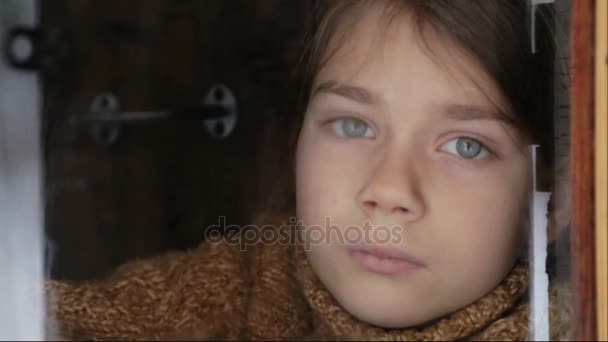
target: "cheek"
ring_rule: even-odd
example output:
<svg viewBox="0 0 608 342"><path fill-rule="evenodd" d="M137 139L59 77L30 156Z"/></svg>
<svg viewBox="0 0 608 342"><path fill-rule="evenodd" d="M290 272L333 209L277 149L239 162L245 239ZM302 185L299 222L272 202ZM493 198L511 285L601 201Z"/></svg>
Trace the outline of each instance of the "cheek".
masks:
<svg viewBox="0 0 608 342"><path fill-rule="evenodd" d="M301 135L297 150L296 181L296 199L298 216L305 222L312 224L317 224L324 221L327 216L335 220L356 215L356 195L361 183L366 166L369 162L364 149L353 148L353 146L328 143L314 134Z"/></svg>
<svg viewBox="0 0 608 342"><path fill-rule="evenodd" d="M331 199L336 195L332 191L333 169L329 159L317 145L316 141L304 135L300 139L297 150L296 181L296 199L298 216L305 222L310 223L318 221L326 209L334 200Z"/></svg>
<svg viewBox="0 0 608 342"><path fill-rule="evenodd" d="M509 170L503 169L480 178L475 182L445 182L444 187L450 191L437 200L445 214L438 218L443 221L437 225L441 229L437 233L437 237L445 248L452 251L451 255L460 259L471 267L489 267L501 265L509 265L519 253L524 234L522 225L527 214L527 198L529 193L525 165L517 164Z"/></svg>

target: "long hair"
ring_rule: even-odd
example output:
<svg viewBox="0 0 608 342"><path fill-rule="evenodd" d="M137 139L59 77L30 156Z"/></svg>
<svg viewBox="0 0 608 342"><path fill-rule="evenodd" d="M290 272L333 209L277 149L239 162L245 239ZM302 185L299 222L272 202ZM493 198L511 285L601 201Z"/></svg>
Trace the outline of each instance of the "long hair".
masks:
<svg viewBox="0 0 608 342"><path fill-rule="evenodd" d="M328 63L352 30L362 12L371 6L382 6L388 19L384 21L387 25L406 12L414 17L415 30L424 43L425 34L431 31L451 40L478 61L485 71L497 85L509 103L513 115L505 116L508 122L518 129L527 144L540 144L542 153L540 163L541 187L549 189L552 185L551 172L546 172L553 165L553 137L551 129L553 102L553 63L555 51L551 13L541 11L537 25L538 52L532 52L528 8L525 0L317 0L301 60L297 68L296 78L301 90L299 100L295 108L296 114L291 124L288 149L289 153L285 158L286 171L277 181L268 204L269 210L293 213L295 204L295 153L299 134L314 80L322 68Z"/></svg>

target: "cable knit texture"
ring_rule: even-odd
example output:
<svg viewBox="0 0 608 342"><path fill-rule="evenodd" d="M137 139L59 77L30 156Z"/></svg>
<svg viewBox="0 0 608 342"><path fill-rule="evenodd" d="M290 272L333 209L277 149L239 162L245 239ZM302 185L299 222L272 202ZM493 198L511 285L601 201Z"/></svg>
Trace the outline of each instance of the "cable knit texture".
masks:
<svg viewBox="0 0 608 342"><path fill-rule="evenodd" d="M224 243L203 243L198 248L184 252L174 252L147 260L134 260L117 269L111 277L102 281L70 283L49 280L46 284L49 318L48 333L51 338L113 340L286 340L294 339L317 340L523 340L529 337L528 266L519 262L498 286L475 302L453 313L422 326L400 329L385 329L359 321L340 306L316 276L301 245L279 244L252 244L243 252L237 244ZM552 286L550 315L552 339L566 341L569 337L570 308L570 292L566 287ZM274 226L290 229L286 221L276 218Z"/></svg>

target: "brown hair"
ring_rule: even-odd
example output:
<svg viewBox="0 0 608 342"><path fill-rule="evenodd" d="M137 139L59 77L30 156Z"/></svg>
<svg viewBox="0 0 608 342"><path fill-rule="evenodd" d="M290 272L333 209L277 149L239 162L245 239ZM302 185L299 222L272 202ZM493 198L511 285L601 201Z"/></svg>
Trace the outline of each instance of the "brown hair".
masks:
<svg viewBox="0 0 608 342"><path fill-rule="evenodd" d="M517 128L526 142L541 145L543 169L540 174L548 175L552 159L553 134L550 128L552 123L553 85L553 61L555 50L551 36L552 17L549 12L541 12L537 22L538 53L532 53L528 7L526 0L318 0L308 42L299 67L299 80L302 88L300 100L290 139L290 164L294 166L297 139L314 80L319 72L340 47L339 42L344 41L350 26L355 25L359 12L371 6L383 6L389 16L387 24L405 11L413 16L417 31L424 43L424 34L430 29L450 39L479 62L488 74L496 83L509 103L513 115L506 117L511 124ZM281 202L289 207L295 203L293 194L294 172L290 172L288 176L291 191L285 203L285 192L280 192ZM550 178L543 182L542 188L551 187ZM339 44L329 44L334 41Z"/></svg>

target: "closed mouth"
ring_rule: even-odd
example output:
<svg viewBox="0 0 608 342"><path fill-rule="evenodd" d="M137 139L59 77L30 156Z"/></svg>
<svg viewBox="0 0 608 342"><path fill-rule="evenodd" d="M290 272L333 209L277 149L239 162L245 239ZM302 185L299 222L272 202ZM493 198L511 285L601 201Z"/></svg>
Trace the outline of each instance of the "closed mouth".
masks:
<svg viewBox="0 0 608 342"><path fill-rule="evenodd" d="M371 245L356 245L348 248L349 255L359 264L367 270L375 273L390 274L396 274L411 271L425 267L425 265L422 261L407 253L395 247L389 246Z"/></svg>

